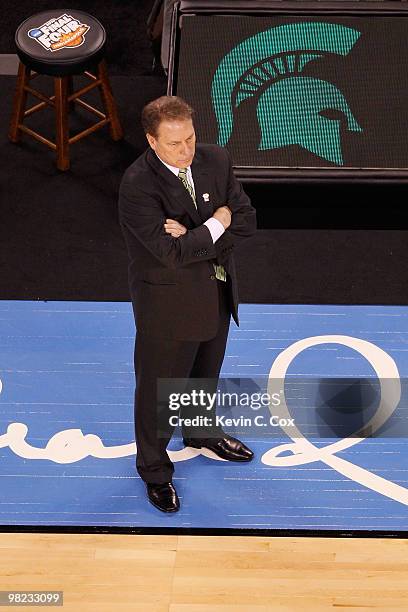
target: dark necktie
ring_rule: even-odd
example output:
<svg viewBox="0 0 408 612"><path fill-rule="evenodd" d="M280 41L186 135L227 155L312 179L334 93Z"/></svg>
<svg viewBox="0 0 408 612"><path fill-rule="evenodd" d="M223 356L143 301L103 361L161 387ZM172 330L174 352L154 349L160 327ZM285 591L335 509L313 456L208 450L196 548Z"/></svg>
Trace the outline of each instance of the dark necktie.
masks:
<svg viewBox="0 0 408 612"><path fill-rule="evenodd" d="M193 201L196 208L197 209L196 199L194 191L191 185L188 180L187 175L187 168L180 168L179 171L178 176L181 181L186 189L189 193Z"/></svg>

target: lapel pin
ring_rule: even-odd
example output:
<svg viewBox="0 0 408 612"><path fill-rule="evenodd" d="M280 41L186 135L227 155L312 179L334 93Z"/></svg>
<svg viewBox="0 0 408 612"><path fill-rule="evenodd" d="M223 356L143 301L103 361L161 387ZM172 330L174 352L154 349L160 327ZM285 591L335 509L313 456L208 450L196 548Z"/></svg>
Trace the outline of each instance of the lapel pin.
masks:
<svg viewBox="0 0 408 612"><path fill-rule="evenodd" d="M209 195L208 193L204 193L203 195L202 193L202 196L205 202L209 202Z"/></svg>

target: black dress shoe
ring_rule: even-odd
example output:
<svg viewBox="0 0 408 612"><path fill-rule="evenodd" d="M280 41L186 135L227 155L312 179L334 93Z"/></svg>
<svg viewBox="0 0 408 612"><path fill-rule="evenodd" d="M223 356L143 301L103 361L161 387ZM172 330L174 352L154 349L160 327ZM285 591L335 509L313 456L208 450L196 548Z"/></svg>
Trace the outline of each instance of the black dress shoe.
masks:
<svg viewBox="0 0 408 612"><path fill-rule="evenodd" d="M180 506L179 499L176 491L172 483L168 481L168 483L157 484L153 483L146 483L148 496L149 501L158 509L164 512L175 512L179 510Z"/></svg>
<svg viewBox="0 0 408 612"><path fill-rule="evenodd" d="M223 438L192 439L188 438L183 438L184 445L196 448L206 448L212 451L221 458L231 461L250 461L254 456L253 452L240 441L225 434Z"/></svg>

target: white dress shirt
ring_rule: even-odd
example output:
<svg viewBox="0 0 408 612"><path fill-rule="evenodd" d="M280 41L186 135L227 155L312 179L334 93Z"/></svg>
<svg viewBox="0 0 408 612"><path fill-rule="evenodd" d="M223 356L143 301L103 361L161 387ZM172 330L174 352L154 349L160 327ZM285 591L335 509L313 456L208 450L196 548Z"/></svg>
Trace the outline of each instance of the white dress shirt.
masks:
<svg viewBox="0 0 408 612"><path fill-rule="evenodd" d="M204 223L208 228L212 238L214 244L225 231L225 229L222 223L213 217L211 217ZM180 168L172 166L163 161L156 153L159 160L172 172L178 177L179 172ZM187 166L187 179L189 183L192 187L195 194L194 182L192 175L191 166Z"/></svg>

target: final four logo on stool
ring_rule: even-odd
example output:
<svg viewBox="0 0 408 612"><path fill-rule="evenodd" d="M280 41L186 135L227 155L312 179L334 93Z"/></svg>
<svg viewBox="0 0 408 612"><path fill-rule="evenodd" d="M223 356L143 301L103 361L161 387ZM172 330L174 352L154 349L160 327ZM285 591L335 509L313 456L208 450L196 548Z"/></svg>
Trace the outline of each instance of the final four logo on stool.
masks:
<svg viewBox="0 0 408 612"><path fill-rule="evenodd" d="M47 22L37 28L32 29L28 32L28 36L34 39L47 50L52 51L57 51L67 47L77 47L83 44L85 40L85 35L90 28L87 24L80 23L76 18L70 15L64 14L58 17L49 19Z"/></svg>

